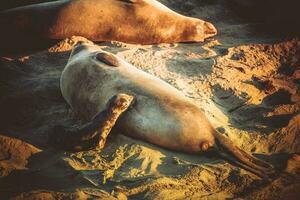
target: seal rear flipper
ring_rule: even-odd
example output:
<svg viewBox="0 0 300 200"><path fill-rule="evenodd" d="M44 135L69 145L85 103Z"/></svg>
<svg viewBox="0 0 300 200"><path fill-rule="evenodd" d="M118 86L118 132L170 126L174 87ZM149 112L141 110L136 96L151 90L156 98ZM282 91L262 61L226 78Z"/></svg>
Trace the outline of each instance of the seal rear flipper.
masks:
<svg viewBox="0 0 300 200"><path fill-rule="evenodd" d="M271 175L274 175L276 172L274 168L271 164L265 162L247 153L233 144L228 138L218 133L215 134L217 149L218 147L218 153L227 160L255 174L264 179L269 180Z"/></svg>
<svg viewBox="0 0 300 200"><path fill-rule="evenodd" d="M115 124L117 120L129 107L133 101L134 97L129 95L123 94L117 94L110 99L106 109L95 116L93 120L82 127L78 129L74 128L67 128L63 126L59 125L54 127L52 131L49 135L48 143L57 147L70 151L80 151L92 149L97 147L101 149L105 146L106 139L112 128Z"/></svg>

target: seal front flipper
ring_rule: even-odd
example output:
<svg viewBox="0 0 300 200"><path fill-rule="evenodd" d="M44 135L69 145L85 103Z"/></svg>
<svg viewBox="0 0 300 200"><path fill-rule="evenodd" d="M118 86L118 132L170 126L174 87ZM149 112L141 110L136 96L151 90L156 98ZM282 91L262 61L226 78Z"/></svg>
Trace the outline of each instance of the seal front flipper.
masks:
<svg viewBox="0 0 300 200"><path fill-rule="evenodd" d="M129 95L120 93L120 94L115 95L112 99L110 99L108 107L109 109L109 120L106 120L104 125L103 125L99 131L100 135L100 139L98 144L98 148L102 149L105 145L107 137L110 132L110 131L116 122L119 117L120 117L122 113L126 111L132 103L134 99L134 97ZM96 124L102 121L102 117L98 115L97 115L94 120Z"/></svg>
<svg viewBox="0 0 300 200"><path fill-rule="evenodd" d="M74 128L67 128L63 126L59 125L54 127L51 133L49 134L49 138L48 142L53 145L64 149L70 151L80 151L92 149L97 147L101 149L103 148L106 142L106 139L112 128L115 124L117 120L129 107L133 101L134 97L129 95L120 93L112 97L109 101L107 106L105 110L96 115L93 120L82 127L78 129Z"/></svg>

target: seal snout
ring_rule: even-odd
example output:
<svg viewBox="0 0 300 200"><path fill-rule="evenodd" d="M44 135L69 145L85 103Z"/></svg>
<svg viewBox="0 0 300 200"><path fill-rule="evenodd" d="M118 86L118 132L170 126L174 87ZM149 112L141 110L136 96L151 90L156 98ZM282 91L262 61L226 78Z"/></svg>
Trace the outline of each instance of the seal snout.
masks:
<svg viewBox="0 0 300 200"><path fill-rule="evenodd" d="M217 30L213 24L208 22L205 22L204 25L204 32L206 36L207 37L211 37L217 34Z"/></svg>
<svg viewBox="0 0 300 200"><path fill-rule="evenodd" d="M191 29L193 34L190 35L192 35L190 39L190 41L201 41L201 42L210 37L212 37L216 35L217 34L217 30L213 24L212 23L201 20L197 20L195 24L193 25Z"/></svg>

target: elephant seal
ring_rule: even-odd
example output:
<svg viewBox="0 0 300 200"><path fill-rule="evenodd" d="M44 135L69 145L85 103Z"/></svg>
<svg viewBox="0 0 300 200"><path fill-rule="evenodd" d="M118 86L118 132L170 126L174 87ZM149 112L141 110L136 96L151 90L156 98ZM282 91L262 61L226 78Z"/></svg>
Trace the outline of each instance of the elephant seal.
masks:
<svg viewBox="0 0 300 200"><path fill-rule="evenodd" d="M94 45L80 44L73 49L68 62L62 73L60 83L62 95L73 110L80 118L90 122L83 129L73 130L61 127L52 133L52 139L54 139L54 143L59 143L63 146L71 140L67 139L73 137L78 138L73 141L73 146L80 146L86 135L90 138L95 137L97 130L103 130L103 122L99 123L96 119L100 116L104 116L110 108L107 104L115 95L126 94L129 103L130 97L133 97L131 105L124 109L115 122L112 132L120 133L172 150L180 151L193 154L197 153L206 152L215 149L220 154L228 160L262 177L266 177L270 173L274 173L273 166L250 155L236 146L226 137L216 131L209 122L205 116L195 104L175 88L162 80L136 68L122 59L110 53L101 50L100 47ZM107 121L111 121L110 117L106 117Z"/></svg>
<svg viewBox="0 0 300 200"><path fill-rule="evenodd" d="M7 10L0 12L0 24L1 28L0 35L1 47L37 46L49 39L63 39L73 36L81 36L93 41L119 41L128 43L147 44L165 43L186 42L198 42L217 34L217 29L210 23L202 20L181 15L171 10L155 0L60 0L62 1L49 2L25 6Z"/></svg>

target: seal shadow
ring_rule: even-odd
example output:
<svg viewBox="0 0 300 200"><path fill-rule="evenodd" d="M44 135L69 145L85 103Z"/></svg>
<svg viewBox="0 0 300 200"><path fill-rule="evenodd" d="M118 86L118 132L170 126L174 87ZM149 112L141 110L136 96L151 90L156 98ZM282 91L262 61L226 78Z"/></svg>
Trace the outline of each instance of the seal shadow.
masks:
<svg viewBox="0 0 300 200"><path fill-rule="evenodd" d="M68 108L61 94L59 87L59 82L60 74L68 58L69 52L57 53L47 53L42 52L28 56L19 56L13 59L1 58L0 63L0 128L1 134L11 137L17 138L24 142L45 150L31 156L28 161L27 169L13 170L8 176L0 178L0 193L1 199L6 199L11 198L21 193L36 189L63 191L66 185L70 185L69 189L74 189L87 184L78 176L78 172L65 164L60 160L61 154L57 152L47 149L47 132L52 125L56 124L60 121L63 122L70 119L68 112ZM44 59L46 59L48 64L44 64Z"/></svg>
<svg viewBox="0 0 300 200"><path fill-rule="evenodd" d="M41 148L45 146L46 131L49 125L54 124L58 121L63 121L68 118L68 111L67 106L61 94L59 87L59 81L61 72L68 57L68 53L40 53L25 57L18 58L10 60L1 58L0 63L0 112L0 131L9 136L13 136ZM43 64L44 59L48 60L50 64ZM54 55L56 59L50 58Z"/></svg>

